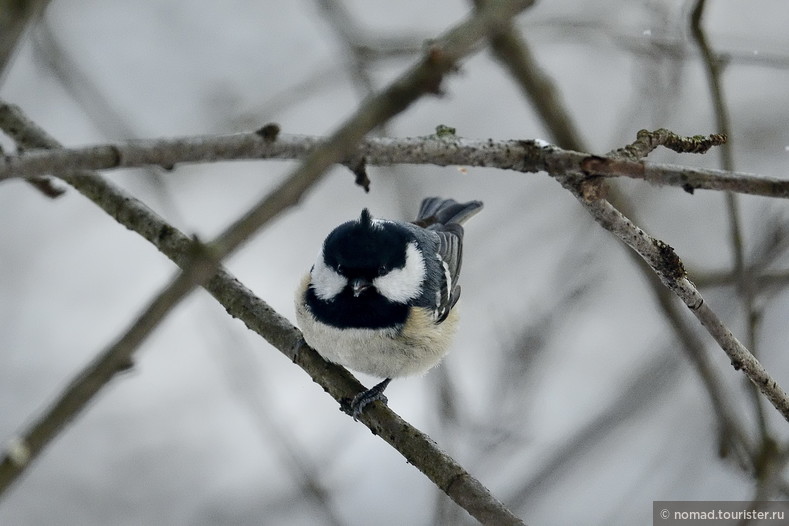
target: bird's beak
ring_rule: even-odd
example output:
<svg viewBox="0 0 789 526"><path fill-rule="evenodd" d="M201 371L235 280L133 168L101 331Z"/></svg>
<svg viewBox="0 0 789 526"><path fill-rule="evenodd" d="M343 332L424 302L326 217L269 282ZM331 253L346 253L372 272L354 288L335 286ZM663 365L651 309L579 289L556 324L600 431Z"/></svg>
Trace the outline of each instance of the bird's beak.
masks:
<svg viewBox="0 0 789 526"><path fill-rule="evenodd" d="M358 278L351 281L351 286L353 291L354 297L358 297L362 292L372 287L372 282L364 278Z"/></svg>

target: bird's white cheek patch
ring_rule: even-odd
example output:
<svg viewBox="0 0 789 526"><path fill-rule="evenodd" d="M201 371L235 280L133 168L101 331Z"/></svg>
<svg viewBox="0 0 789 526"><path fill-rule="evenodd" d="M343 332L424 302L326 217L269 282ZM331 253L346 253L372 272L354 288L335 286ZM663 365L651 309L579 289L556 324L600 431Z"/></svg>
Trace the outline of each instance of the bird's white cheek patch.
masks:
<svg viewBox="0 0 789 526"><path fill-rule="evenodd" d="M344 289L347 284L347 279L325 264L323 253L321 252L316 263L313 268L311 274L311 280L313 289L317 297L324 301L329 301L339 294Z"/></svg>
<svg viewBox="0 0 789 526"><path fill-rule="evenodd" d="M404 303L419 296L422 291L422 284L425 278L425 263L415 244L409 243L406 249L405 264L403 268L393 270L388 273L373 280L373 284L380 294L394 302Z"/></svg>

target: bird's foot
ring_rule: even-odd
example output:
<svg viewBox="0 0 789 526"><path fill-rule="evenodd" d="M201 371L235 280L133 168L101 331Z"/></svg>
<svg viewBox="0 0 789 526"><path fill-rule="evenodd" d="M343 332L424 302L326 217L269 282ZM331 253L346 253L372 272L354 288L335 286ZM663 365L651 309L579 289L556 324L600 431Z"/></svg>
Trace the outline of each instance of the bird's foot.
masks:
<svg viewBox="0 0 789 526"><path fill-rule="evenodd" d="M392 378L387 378L378 384L367 390L356 395L352 400L343 402L341 409L352 417L356 422L366 406L375 401L380 401L385 404L388 402L387 398L383 393Z"/></svg>

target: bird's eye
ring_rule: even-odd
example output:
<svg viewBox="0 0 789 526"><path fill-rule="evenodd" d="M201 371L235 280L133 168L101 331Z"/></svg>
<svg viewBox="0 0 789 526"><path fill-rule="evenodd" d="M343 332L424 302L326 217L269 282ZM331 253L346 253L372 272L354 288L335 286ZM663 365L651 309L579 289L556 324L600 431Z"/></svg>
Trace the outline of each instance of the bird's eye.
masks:
<svg viewBox="0 0 789 526"><path fill-rule="evenodd" d="M381 265L378 270L379 277L380 276L385 275L389 270L387 266L385 265Z"/></svg>

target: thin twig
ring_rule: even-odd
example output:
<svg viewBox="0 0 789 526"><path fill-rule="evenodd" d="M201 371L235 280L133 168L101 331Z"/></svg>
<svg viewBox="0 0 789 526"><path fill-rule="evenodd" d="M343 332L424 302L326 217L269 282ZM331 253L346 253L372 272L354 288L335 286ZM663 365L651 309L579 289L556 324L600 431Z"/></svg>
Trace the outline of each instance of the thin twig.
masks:
<svg viewBox="0 0 789 526"><path fill-rule="evenodd" d="M661 128L653 131L643 130L638 131L636 141L624 147L611 152L608 156L635 161L639 161L660 146L664 147L679 153L690 153L703 154L715 146L724 146L728 143L726 134L713 134L709 136L700 135L689 137L681 136L665 128Z"/></svg>

